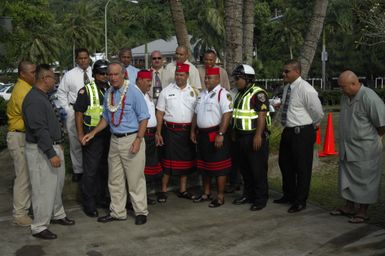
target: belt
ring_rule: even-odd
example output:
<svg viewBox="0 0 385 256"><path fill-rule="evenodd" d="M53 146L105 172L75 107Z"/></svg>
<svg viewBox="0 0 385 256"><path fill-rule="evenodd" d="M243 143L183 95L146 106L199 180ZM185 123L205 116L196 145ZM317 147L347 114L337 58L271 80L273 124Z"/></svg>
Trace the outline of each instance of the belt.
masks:
<svg viewBox="0 0 385 256"><path fill-rule="evenodd" d="M156 127L150 127L146 129L146 133L155 133L156 131Z"/></svg>
<svg viewBox="0 0 385 256"><path fill-rule="evenodd" d="M290 130L295 129L302 129L310 127L313 127L313 124L307 124L309 125L305 125L290 127L286 127L284 128Z"/></svg>
<svg viewBox="0 0 385 256"><path fill-rule="evenodd" d="M214 131L218 131L219 129L219 125L215 126L206 128L199 128L198 126L198 129L200 132L207 133Z"/></svg>
<svg viewBox="0 0 385 256"><path fill-rule="evenodd" d="M176 127L176 129L187 128L191 127L191 123L179 123L169 122L165 121L164 123L166 127L175 129Z"/></svg>
<svg viewBox="0 0 385 256"><path fill-rule="evenodd" d="M133 131L135 132L121 133L114 133L112 134L118 138L124 137L137 133L137 131Z"/></svg>

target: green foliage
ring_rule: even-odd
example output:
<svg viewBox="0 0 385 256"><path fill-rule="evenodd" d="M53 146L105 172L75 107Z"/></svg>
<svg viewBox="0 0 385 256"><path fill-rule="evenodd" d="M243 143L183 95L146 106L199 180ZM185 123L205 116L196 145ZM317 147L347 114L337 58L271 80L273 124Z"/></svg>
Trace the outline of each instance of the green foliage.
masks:
<svg viewBox="0 0 385 256"><path fill-rule="evenodd" d="M341 94L340 90L326 90L322 91L319 91L319 97L323 105L339 105L340 103Z"/></svg>

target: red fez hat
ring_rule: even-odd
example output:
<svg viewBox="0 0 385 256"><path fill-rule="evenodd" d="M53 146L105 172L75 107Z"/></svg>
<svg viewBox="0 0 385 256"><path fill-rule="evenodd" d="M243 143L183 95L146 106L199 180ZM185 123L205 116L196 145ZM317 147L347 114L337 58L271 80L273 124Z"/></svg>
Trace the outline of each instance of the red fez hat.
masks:
<svg viewBox="0 0 385 256"><path fill-rule="evenodd" d="M220 69L217 67L213 67L215 68L207 68L206 71L206 75L220 75Z"/></svg>
<svg viewBox="0 0 385 256"><path fill-rule="evenodd" d="M189 65L187 64L177 64L176 67L176 71L174 72L184 72L189 73Z"/></svg>
<svg viewBox="0 0 385 256"><path fill-rule="evenodd" d="M137 78L147 79L152 80L152 72L147 70L140 70L137 75Z"/></svg>

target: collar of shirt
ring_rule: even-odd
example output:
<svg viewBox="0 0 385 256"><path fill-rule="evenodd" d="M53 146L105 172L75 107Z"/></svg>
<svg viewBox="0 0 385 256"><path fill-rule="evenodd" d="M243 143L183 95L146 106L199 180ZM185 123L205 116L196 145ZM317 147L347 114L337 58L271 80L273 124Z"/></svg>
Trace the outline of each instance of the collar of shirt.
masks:
<svg viewBox="0 0 385 256"><path fill-rule="evenodd" d="M206 89L203 91L207 94L217 93L221 88L221 85L219 84L215 86L214 89L212 89L209 93L208 89Z"/></svg>
<svg viewBox="0 0 385 256"><path fill-rule="evenodd" d="M297 79L290 84L291 89L295 88L293 87L299 85L301 83L302 79L303 78L299 77Z"/></svg>
<svg viewBox="0 0 385 256"><path fill-rule="evenodd" d="M187 84L182 90L176 83L172 83L174 84L172 85L174 89L177 89L183 91L187 90L191 90L191 86L187 83Z"/></svg>
<svg viewBox="0 0 385 256"><path fill-rule="evenodd" d="M155 68L151 67L150 66L150 71L152 71L154 75L155 73L156 72L161 73L164 68L163 66L161 67L157 70Z"/></svg>

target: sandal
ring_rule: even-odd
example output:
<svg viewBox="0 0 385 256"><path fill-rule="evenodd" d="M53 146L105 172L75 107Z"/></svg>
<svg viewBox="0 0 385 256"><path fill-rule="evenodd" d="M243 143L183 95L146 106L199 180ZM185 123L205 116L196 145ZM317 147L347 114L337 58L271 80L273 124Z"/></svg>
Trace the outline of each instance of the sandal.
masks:
<svg viewBox="0 0 385 256"><path fill-rule="evenodd" d="M178 192L177 195L179 198L183 198L192 200L193 199L193 195L186 191L182 192Z"/></svg>
<svg viewBox="0 0 385 256"><path fill-rule="evenodd" d="M202 194L197 197L194 196L193 198L193 202L196 203L202 202L210 200L211 196L210 194Z"/></svg>
<svg viewBox="0 0 385 256"><path fill-rule="evenodd" d="M354 224L360 224L364 223L369 220L369 217L362 216L356 215L352 217L348 222Z"/></svg>
<svg viewBox="0 0 385 256"><path fill-rule="evenodd" d="M157 197L157 201L160 203L166 203L167 201L167 199L168 197L166 192L158 192Z"/></svg>
<svg viewBox="0 0 385 256"><path fill-rule="evenodd" d="M217 199L212 200L209 205L210 208L215 208L219 207L224 204L224 200L221 200L217 198Z"/></svg>
<svg viewBox="0 0 385 256"><path fill-rule="evenodd" d="M338 208L334 210L329 213L330 215L335 216L346 216L351 217L355 214L354 209L352 212L348 212L344 210L342 209L344 208Z"/></svg>

